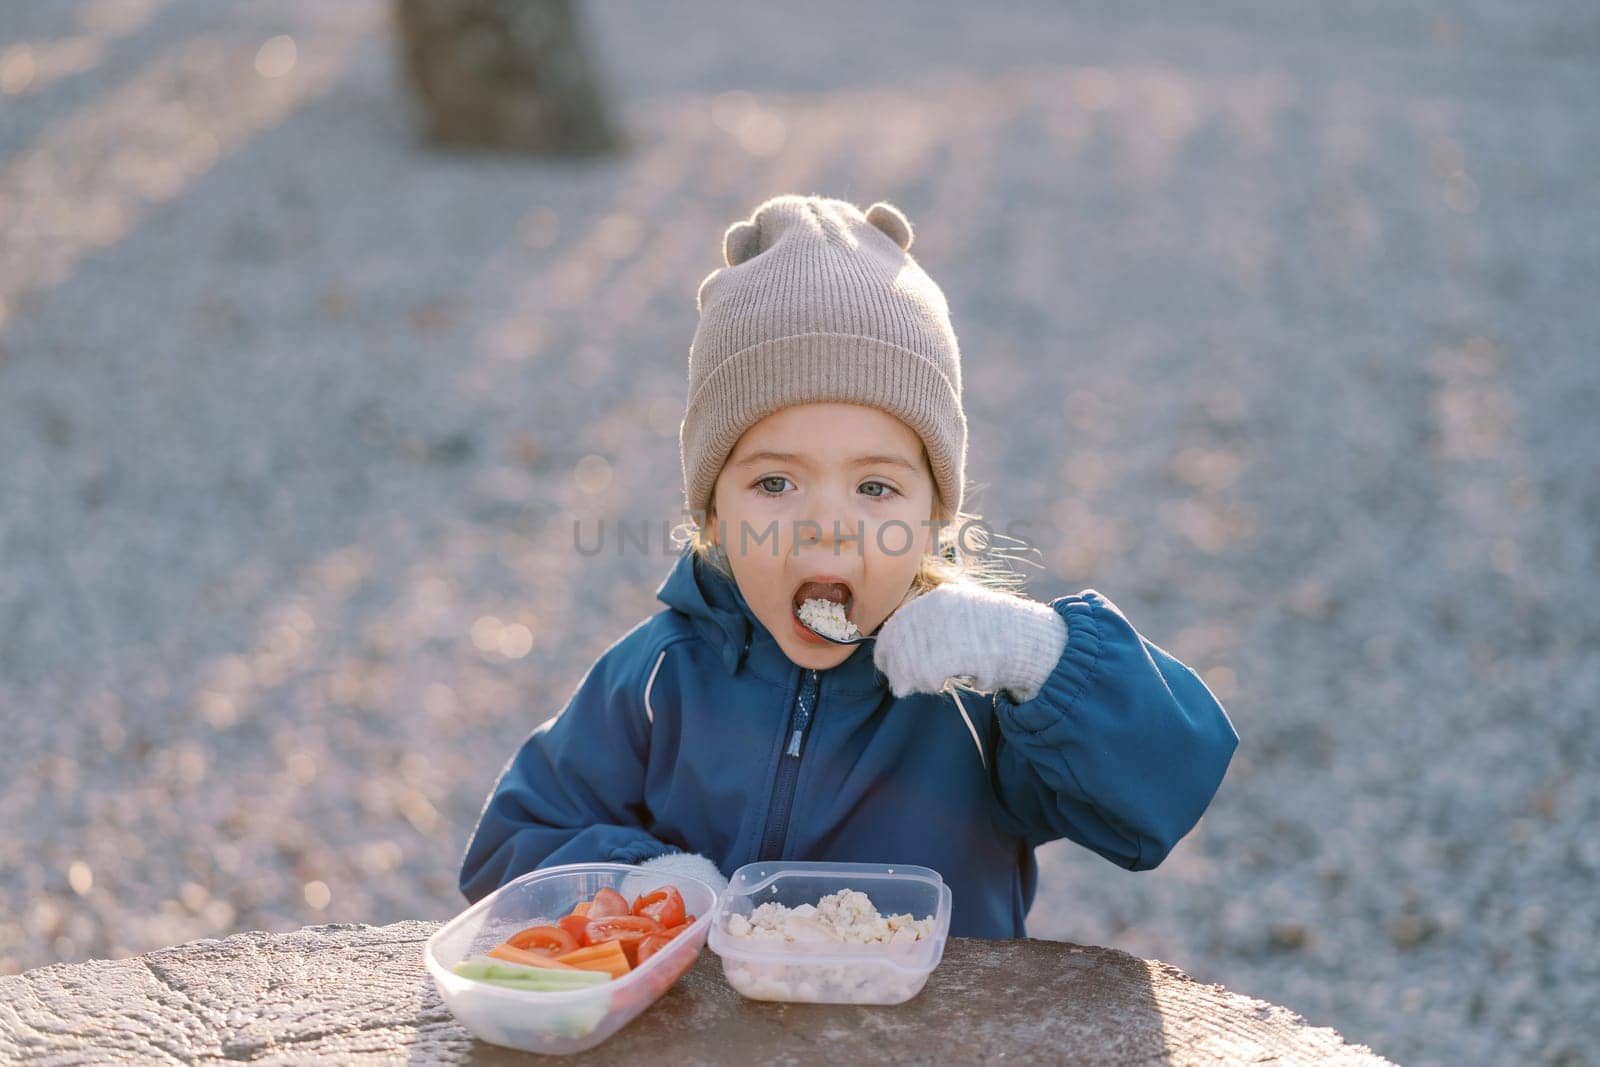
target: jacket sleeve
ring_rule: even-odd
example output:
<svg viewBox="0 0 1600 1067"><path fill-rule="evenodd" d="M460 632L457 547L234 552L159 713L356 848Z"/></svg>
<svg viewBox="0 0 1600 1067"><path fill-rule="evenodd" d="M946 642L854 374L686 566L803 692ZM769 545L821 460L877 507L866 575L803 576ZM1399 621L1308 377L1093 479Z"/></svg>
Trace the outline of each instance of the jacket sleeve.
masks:
<svg viewBox="0 0 1600 1067"><path fill-rule="evenodd" d="M993 772L1001 826L1035 846L1063 836L1130 870L1154 869L1200 818L1220 784L1239 738L1224 709L1194 671L1137 633L1112 602L1092 589L1050 602L1068 624L1068 643L1054 669L1034 698L1017 704L1004 689L993 695L999 733Z"/></svg>
<svg viewBox="0 0 1600 1067"><path fill-rule="evenodd" d="M656 838L644 827L649 814L642 796L650 729L643 704L644 673L656 650L645 648L643 631L637 627L600 655L559 712L531 733L505 767L487 799L465 853L459 877L459 888L473 903L505 883L533 869L566 863L603 861L631 863L682 850Z"/></svg>

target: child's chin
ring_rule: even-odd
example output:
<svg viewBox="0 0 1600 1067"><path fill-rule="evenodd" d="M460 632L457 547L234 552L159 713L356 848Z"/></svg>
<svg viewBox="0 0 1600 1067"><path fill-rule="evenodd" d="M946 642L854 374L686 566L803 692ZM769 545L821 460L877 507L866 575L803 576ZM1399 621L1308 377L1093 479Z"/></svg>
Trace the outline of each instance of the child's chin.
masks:
<svg viewBox="0 0 1600 1067"><path fill-rule="evenodd" d="M793 664L804 669L821 670L829 670L838 666L848 657L850 649L841 647L836 655L825 654L820 656L814 654L796 653L790 653L789 658Z"/></svg>

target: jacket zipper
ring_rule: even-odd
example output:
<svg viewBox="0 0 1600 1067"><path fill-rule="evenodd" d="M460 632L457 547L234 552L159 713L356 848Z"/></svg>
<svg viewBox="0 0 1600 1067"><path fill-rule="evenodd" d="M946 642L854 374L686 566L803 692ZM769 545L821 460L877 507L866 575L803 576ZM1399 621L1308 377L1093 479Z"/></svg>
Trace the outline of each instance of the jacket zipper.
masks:
<svg viewBox="0 0 1600 1067"><path fill-rule="evenodd" d="M805 669L791 713L788 738L775 781L766 827L757 860L780 859L786 837L805 734L815 712L821 672L816 669Z"/></svg>

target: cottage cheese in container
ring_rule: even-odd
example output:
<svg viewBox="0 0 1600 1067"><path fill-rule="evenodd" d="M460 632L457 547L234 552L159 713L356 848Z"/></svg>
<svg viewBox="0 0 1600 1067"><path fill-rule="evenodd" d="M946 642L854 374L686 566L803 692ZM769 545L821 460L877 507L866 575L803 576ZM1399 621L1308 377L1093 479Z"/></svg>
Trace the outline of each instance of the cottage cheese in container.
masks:
<svg viewBox="0 0 1600 1067"><path fill-rule="evenodd" d="M831 1003L899 1003L917 994L941 958L949 924L950 892L936 871L916 866L785 861L751 864L737 871L719 902L708 943L722 957L726 978L742 994L753 999Z"/></svg>
<svg viewBox="0 0 1600 1067"><path fill-rule="evenodd" d="M729 915L727 929L732 936L804 944L902 944L933 936L934 921L932 915L918 921L910 913L882 916L865 893L849 888L822 897L817 905L803 904L791 909L777 902L761 903L748 918L738 914Z"/></svg>

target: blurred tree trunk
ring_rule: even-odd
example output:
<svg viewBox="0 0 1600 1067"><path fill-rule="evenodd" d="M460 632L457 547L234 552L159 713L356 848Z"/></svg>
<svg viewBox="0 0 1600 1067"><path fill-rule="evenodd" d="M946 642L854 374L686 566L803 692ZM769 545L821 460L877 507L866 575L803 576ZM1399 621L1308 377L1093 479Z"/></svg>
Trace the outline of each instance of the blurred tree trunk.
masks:
<svg viewBox="0 0 1600 1067"><path fill-rule="evenodd" d="M597 154L617 149L624 142L612 119L598 72L582 40L576 3L571 0L393 0L406 75L424 104L430 138L445 144L473 145L543 154Z"/></svg>

